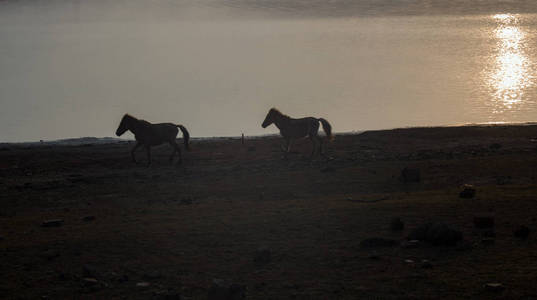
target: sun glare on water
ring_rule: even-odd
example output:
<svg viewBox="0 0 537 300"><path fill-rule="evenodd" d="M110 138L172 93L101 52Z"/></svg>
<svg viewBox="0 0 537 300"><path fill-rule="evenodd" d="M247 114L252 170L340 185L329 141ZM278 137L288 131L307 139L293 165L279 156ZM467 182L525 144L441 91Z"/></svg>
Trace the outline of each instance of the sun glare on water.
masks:
<svg viewBox="0 0 537 300"><path fill-rule="evenodd" d="M498 114L518 109L523 103L523 98L525 90L533 84L529 68L530 61L525 53L525 32L519 27L519 16L511 14L497 14L492 17L496 23L496 28L494 32L494 36L497 40L494 59L494 66L488 77L488 84L493 89L494 107L493 114Z"/></svg>

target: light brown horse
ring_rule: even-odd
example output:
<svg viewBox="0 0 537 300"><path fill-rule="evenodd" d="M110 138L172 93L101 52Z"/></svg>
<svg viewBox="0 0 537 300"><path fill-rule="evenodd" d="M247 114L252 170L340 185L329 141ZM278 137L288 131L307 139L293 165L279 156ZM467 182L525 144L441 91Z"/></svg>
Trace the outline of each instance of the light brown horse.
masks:
<svg viewBox="0 0 537 300"><path fill-rule="evenodd" d="M313 158L318 144L320 155L325 156L322 150L322 138L318 135L319 123L320 122L329 141L333 141L332 129L331 125L325 119L321 118L308 117L296 119L290 117L282 113L275 108L271 108L261 126L265 128L273 123L279 128L281 134L287 143L284 150L286 159L289 152L292 140L302 138L309 137L312 142L313 146L310 158Z"/></svg>
<svg viewBox="0 0 537 300"><path fill-rule="evenodd" d="M115 135L120 136L129 130L134 134L137 142L131 151L132 161L136 163L135 152L140 146L144 146L147 153L148 166L151 164L151 156L150 147L158 145L167 142L174 148L169 160L172 164L175 153L177 152L179 156L178 164L182 163L182 156L180 147L176 144L176 137L178 133L177 126L182 130L184 145L187 150L190 150L189 143L190 134L184 126L171 123L163 123L153 124L146 121L138 119L126 113L122 118Z"/></svg>

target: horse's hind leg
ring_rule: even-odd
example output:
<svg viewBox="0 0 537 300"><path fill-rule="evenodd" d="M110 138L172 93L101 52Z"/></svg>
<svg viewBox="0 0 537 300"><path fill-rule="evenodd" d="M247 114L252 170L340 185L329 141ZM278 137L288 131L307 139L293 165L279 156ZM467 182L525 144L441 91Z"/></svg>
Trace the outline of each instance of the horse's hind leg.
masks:
<svg viewBox="0 0 537 300"><path fill-rule="evenodd" d="M310 156L310 160L313 159L314 155L316 151L317 145L319 143L318 136L314 135L310 135L310 139L312 143L312 151Z"/></svg>
<svg viewBox="0 0 537 300"><path fill-rule="evenodd" d="M147 156L148 166L152 165L151 164L151 153L150 146L147 146L145 147L146 149Z"/></svg>
<svg viewBox="0 0 537 300"><path fill-rule="evenodd" d="M177 150L176 149L176 145L174 145L174 142L170 142L168 143L172 146L173 150L169 158L170 165L172 162L173 164L173 159L175 154Z"/></svg>
<svg viewBox="0 0 537 300"><path fill-rule="evenodd" d="M181 164L182 162L182 153L180 148L175 141L172 141L169 143L174 149L170 157L170 163L174 162L173 161L174 154L177 152L179 157L177 164Z"/></svg>
<svg viewBox="0 0 537 300"><path fill-rule="evenodd" d="M287 157L290 151L291 145L291 138L285 138L286 144L285 143L285 148L282 148L282 149L284 153L284 159L287 160Z"/></svg>
<svg viewBox="0 0 537 300"><path fill-rule="evenodd" d="M132 148L131 153L131 157L133 162L136 163L135 155L135 151L141 146L141 143L140 142L136 142L136 145Z"/></svg>
<svg viewBox="0 0 537 300"><path fill-rule="evenodd" d="M320 142L319 147L320 155L325 158L328 159L329 159L329 158L323 150L323 139L321 138L319 138L319 144Z"/></svg>

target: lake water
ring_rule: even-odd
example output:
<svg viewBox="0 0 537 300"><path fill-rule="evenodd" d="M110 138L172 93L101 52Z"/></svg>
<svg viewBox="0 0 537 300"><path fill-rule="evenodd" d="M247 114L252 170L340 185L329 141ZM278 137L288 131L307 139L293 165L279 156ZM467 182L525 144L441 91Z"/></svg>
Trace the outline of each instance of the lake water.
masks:
<svg viewBox="0 0 537 300"><path fill-rule="evenodd" d="M121 116L126 112L152 122L172 122L185 124L194 136L227 136L267 134L277 132L274 126L262 130L260 125L268 109L274 106L294 117L314 115L328 119L337 132L412 126L448 125L470 123L527 122L537 120L537 5L536 1L351 0L216 0L150 1L2 0L0 6L0 142L6 142L88 136L113 136Z"/></svg>

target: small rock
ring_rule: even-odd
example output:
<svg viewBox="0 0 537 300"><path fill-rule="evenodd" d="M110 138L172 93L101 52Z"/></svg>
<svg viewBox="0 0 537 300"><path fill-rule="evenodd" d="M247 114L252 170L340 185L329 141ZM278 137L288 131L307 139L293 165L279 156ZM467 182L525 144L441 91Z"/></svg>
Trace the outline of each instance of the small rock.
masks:
<svg viewBox="0 0 537 300"><path fill-rule="evenodd" d="M515 237L522 239L526 239L529 236L530 230L527 226L523 225L521 225L515 229L513 233Z"/></svg>
<svg viewBox="0 0 537 300"><path fill-rule="evenodd" d="M501 148L502 146L502 145L498 143L494 143L490 145L489 148L493 150L497 150Z"/></svg>
<svg viewBox="0 0 537 300"><path fill-rule="evenodd" d="M493 238L483 238L481 241L482 244L485 245L491 245L495 244L495 239Z"/></svg>
<svg viewBox="0 0 537 300"><path fill-rule="evenodd" d="M266 248L259 248L255 253L254 258L254 262L257 264L266 264L270 262L271 260L271 253L270 249Z"/></svg>
<svg viewBox="0 0 537 300"><path fill-rule="evenodd" d="M183 204L189 205L193 203L193 199L194 200L192 196L186 196L181 199L180 203Z"/></svg>
<svg viewBox="0 0 537 300"><path fill-rule="evenodd" d="M161 290L153 292L154 299L159 300L181 300L181 295L180 293L169 289L170 290Z"/></svg>
<svg viewBox="0 0 537 300"><path fill-rule="evenodd" d="M150 283L148 282L140 282L136 283L136 286L139 287L149 287L150 285Z"/></svg>
<svg viewBox="0 0 537 300"><path fill-rule="evenodd" d="M488 213L485 213L474 216L473 222L475 227L478 228L489 228L494 227L495 223L494 214Z"/></svg>
<svg viewBox="0 0 537 300"><path fill-rule="evenodd" d="M484 286L485 289L489 291L498 292L504 291L505 287L503 284L499 283L486 283Z"/></svg>
<svg viewBox="0 0 537 300"><path fill-rule="evenodd" d="M94 221L96 218L95 216L91 216L91 215L89 216L85 216L81 219L86 222Z"/></svg>
<svg viewBox="0 0 537 300"><path fill-rule="evenodd" d="M44 227L58 227L63 225L64 221L63 219L52 219L50 220L46 220L42 222L41 226Z"/></svg>
<svg viewBox="0 0 537 300"><path fill-rule="evenodd" d="M48 260L51 260L55 258L60 256L60 254L57 250L51 249L49 249L41 253L41 257Z"/></svg>
<svg viewBox="0 0 537 300"><path fill-rule="evenodd" d="M88 264L84 264L82 268L82 273L83 277L92 278L99 278L97 269L93 266Z"/></svg>
<svg viewBox="0 0 537 300"><path fill-rule="evenodd" d="M492 238L496 236L495 232L493 228L488 228L490 229L486 229L481 231L481 235L484 237Z"/></svg>
<svg viewBox="0 0 537 300"><path fill-rule="evenodd" d="M409 241L404 241L401 243L401 247L406 249L415 248L419 247L419 240L407 240Z"/></svg>
<svg viewBox="0 0 537 300"><path fill-rule="evenodd" d="M465 184L462 189L463 190L459 193L459 197L462 198L473 198L475 195L476 194L476 190L473 185L467 184Z"/></svg>
<svg viewBox="0 0 537 300"><path fill-rule="evenodd" d="M405 259L404 262L408 264L413 264L414 262L414 260L410 259Z"/></svg>
<svg viewBox="0 0 537 300"><path fill-rule="evenodd" d="M336 170L335 168L328 166L330 167L326 167L319 170L324 173L329 172L335 172Z"/></svg>
<svg viewBox="0 0 537 300"><path fill-rule="evenodd" d="M82 282L84 286L94 286L98 285L99 281L98 280L94 278L87 277L82 279Z"/></svg>
<svg viewBox="0 0 537 300"><path fill-rule="evenodd" d="M220 279L214 279L213 283L208 292L208 300L237 300L246 298L246 289L244 286L236 284L232 284L224 280Z"/></svg>
<svg viewBox="0 0 537 300"><path fill-rule="evenodd" d="M143 275L144 278L149 279L157 279L162 278L162 274L158 271L152 271Z"/></svg>
<svg viewBox="0 0 537 300"><path fill-rule="evenodd" d="M411 169L407 167L405 167L401 172L400 179L402 182L407 183L416 183L421 181L421 174L420 169Z"/></svg>
<svg viewBox="0 0 537 300"><path fill-rule="evenodd" d="M360 246L365 248L376 247L392 247L396 245L397 245L397 241L391 239L374 237L373 238L369 238L365 239L360 242Z"/></svg>
<svg viewBox="0 0 537 300"><path fill-rule="evenodd" d="M425 269L429 269L433 268L433 264L428 260L425 259L421 261L421 267Z"/></svg>
<svg viewBox="0 0 537 300"><path fill-rule="evenodd" d="M512 177L510 176L498 176L494 179L496 179L496 184L499 185L503 185L510 184L512 181Z"/></svg>
<svg viewBox="0 0 537 300"><path fill-rule="evenodd" d="M392 231L399 231L404 229L404 223L402 222L400 218L396 217L397 218L393 218L390 223L390 227Z"/></svg>
<svg viewBox="0 0 537 300"><path fill-rule="evenodd" d="M369 255L368 258L372 260L380 260L380 256L376 253L373 253Z"/></svg>
<svg viewBox="0 0 537 300"><path fill-rule="evenodd" d="M408 237L409 240L418 240L427 242L432 244L436 246L450 246L454 245L462 239L462 232L454 229L443 223L436 223L430 222L421 225L411 231Z"/></svg>

